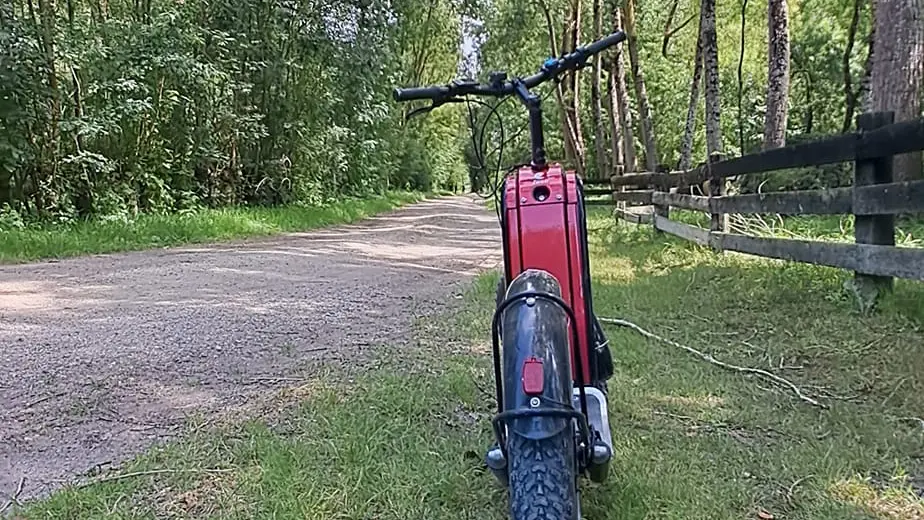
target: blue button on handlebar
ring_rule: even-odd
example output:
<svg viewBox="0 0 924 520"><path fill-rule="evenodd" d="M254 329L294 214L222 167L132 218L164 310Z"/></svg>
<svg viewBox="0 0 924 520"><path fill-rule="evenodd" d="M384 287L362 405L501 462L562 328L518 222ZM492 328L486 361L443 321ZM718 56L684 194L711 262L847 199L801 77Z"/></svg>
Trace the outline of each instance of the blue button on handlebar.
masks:
<svg viewBox="0 0 924 520"><path fill-rule="evenodd" d="M557 58L548 58L544 63L543 67L546 68L551 68L555 66L557 64L558 60Z"/></svg>

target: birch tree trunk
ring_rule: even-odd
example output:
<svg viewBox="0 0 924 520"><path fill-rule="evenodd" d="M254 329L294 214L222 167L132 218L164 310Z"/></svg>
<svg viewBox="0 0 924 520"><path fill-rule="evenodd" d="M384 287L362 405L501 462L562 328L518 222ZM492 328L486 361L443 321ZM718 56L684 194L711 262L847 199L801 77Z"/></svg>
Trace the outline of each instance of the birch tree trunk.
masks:
<svg viewBox="0 0 924 520"><path fill-rule="evenodd" d="M788 21L788 9L787 0L768 0L768 20L769 36L767 106L764 129L763 147L765 150L785 146L788 112L790 73L790 51Z"/></svg>
<svg viewBox="0 0 924 520"><path fill-rule="evenodd" d="M685 126L681 146L680 160L678 166L680 170L689 170L692 166L692 152L697 112L700 95L700 87L702 82L703 62L703 12L700 13L700 23L697 40L694 61L693 79L691 83L689 100Z"/></svg>
<svg viewBox="0 0 924 520"><path fill-rule="evenodd" d="M575 170L581 176L585 175L586 156L584 146L582 129L580 119L580 83L577 71L571 71L565 75L562 82L565 86L564 93L564 109L568 118L569 134L565 137L570 137L572 142L570 144ZM581 0L571 0L569 14L562 40L562 54L572 52L580 45L581 19Z"/></svg>
<svg viewBox="0 0 924 520"><path fill-rule="evenodd" d="M703 55L705 82L705 95L706 113L705 117L707 152L710 157L715 154L722 153L723 149L721 129L721 112L719 100L720 90L715 10L715 0L702 0L702 19Z"/></svg>
<svg viewBox="0 0 924 520"><path fill-rule="evenodd" d="M623 141L624 166L626 172L634 172L638 170L637 157L635 147L633 119L630 109L630 103L626 79L623 46L617 45L613 53L613 60L611 64L611 75L612 87L615 93L616 103ZM612 14L614 29L623 30L622 13L617 0L613 0L612 7Z"/></svg>
<svg viewBox="0 0 924 520"><path fill-rule="evenodd" d="M625 164L625 155L623 134L616 84L616 75L611 71L607 76L607 88L606 105L608 117L608 125L610 129L610 142L613 171L615 172L617 166Z"/></svg>
<svg viewBox="0 0 924 520"><path fill-rule="evenodd" d="M875 35L872 60L870 99L871 111L894 111L896 122L907 121L921 116L921 89L924 70L924 0L876 0L874 17ZM915 152L894 157L894 181L899 182L922 178L922 152Z"/></svg>
<svg viewBox="0 0 924 520"><path fill-rule="evenodd" d="M606 148L606 135L602 112L601 92L602 70L602 53L597 53L593 59L593 73L591 87L591 94L592 114L594 129L594 143L596 170L596 178L601 179L606 178L608 170ZM602 31L601 0L593 0L593 9L594 39L600 38Z"/></svg>
<svg viewBox="0 0 924 520"><path fill-rule="evenodd" d="M627 41L629 50L630 64L635 89L640 121L640 128L643 144L645 148L645 160L647 170L652 172L657 171L658 159L657 147L654 132L651 110L644 79L639 60L639 53L635 20L635 0L625 0L624 15L625 31L628 37Z"/></svg>

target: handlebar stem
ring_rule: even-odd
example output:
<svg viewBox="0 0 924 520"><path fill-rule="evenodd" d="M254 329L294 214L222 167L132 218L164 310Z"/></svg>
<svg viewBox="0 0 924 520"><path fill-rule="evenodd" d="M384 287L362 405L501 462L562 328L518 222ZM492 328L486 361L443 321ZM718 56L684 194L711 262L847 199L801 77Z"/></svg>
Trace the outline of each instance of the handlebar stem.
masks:
<svg viewBox="0 0 924 520"><path fill-rule="evenodd" d="M531 164L534 171L541 171L546 169L546 160L544 148L544 138L542 121L541 100L538 96L530 92L524 82L518 79L514 81L514 92L528 110L532 153Z"/></svg>

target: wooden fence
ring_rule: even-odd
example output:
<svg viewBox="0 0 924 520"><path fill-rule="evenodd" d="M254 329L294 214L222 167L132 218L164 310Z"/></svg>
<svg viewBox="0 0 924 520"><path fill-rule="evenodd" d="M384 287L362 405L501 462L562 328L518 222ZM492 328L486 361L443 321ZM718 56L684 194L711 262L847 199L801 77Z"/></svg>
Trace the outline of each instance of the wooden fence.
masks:
<svg viewBox="0 0 924 520"><path fill-rule="evenodd" d="M690 171L613 175L610 188L584 190L589 195L611 194L610 200L588 200L589 204L615 204L617 217L640 224L651 224L657 230L721 251L733 251L765 257L854 270L859 280L891 285L893 277L924 281L924 248L895 247L895 215L924 212L924 181L893 182L893 156L924 149L924 118L895 124L893 113L862 114L858 119L859 131L725 160L718 156ZM728 214L764 214L809 215L855 214L855 244L747 236L728 232ZM726 196L725 179L749 174L846 162L854 162L854 182L850 187ZM711 215L711 228L706 229L669 219L671 207L705 212ZM698 196L676 192L695 185L708 185L702 190L709 196ZM644 214L627 211L622 205L651 205L654 211Z"/></svg>

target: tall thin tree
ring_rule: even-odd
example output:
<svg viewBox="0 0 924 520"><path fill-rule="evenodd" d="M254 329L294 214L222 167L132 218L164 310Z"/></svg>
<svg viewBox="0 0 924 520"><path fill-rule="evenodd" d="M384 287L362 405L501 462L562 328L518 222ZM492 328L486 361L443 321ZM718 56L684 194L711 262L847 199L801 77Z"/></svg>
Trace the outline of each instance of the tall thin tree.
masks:
<svg viewBox="0 0 924 520"><path fill-rule="evenodd" d="M769 32L767 106L764 129L763 148L769 149L785 146L788 114L790 71L790 48L788 22L788 9L787 0L768 0L768 28Z"/></svg>
<svg viewBox="0 0 924 520"><path fill-rule="evenodd" d="M693 77L691 83L689 100L683 137L681 143L680 157L678 166L680 170L687 170L691 168L692 162L693 141L696 124L696 120L700 96L700 88L702 83L703 59L703 29L704 25L702 17L705 12L701 10L700 15L700 21L697 38L694 59Z"/></svg>
<svg viewBox="0 0 924 520"><path fill-rule="evenodd" d="M593 74L591 80L591 99L592 117L594 129L594 143L596 171L597 178L605 178L608 170L606 147L606 135L602 112L601 90L602 72L602 56L599 52L593 59ZM593 0L593 13L594 39L600 38L602 31L602 23L601 0Z"/></svg>
<svg viewBox="0 0 924 520"><path fill-rule="evenodd" d="M702 17L703 51L706 113L705 117L707 152L710 157L723 151L723 145L721 129L720 87L717 35L716 30L715 0L702 0L701 8L703 12Z"/></svg>
<svg viewBox="0 0 924 520"><path fill-rule="evenodd" d="M645 148L645 160L648 171L656 171L658 164L658 155L651 107L640 62L636 20L635 19L636 11L635 0L625 0L624 17L625 31L628 37L627 41L630 59L630 64L635 90L640 122L640 128L643 144Z"/></svg>

